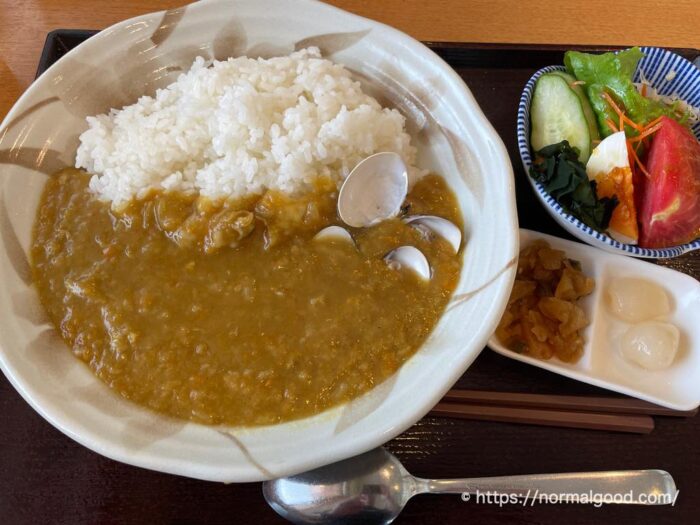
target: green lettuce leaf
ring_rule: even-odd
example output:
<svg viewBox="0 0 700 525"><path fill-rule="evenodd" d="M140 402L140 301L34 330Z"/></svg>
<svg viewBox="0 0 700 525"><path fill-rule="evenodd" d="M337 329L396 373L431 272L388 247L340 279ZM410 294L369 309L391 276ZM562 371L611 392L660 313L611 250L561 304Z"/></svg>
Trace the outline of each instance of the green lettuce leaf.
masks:
<svg viewBox="0 0 700 525"><path fill-rule="evenodd" d="M600 95L606 91L624 110L629 118L639 124L645 124L664 114L678 121L683 120L673 109L662 102L646 98L639 93L633 83L632 78L643 53L637 46L617 53L590 54L573 51L566 51L564 61L567 70L579 80L584 82L584 88L596 115L601 136L605 137L615 132L606 124L608 119L615 123L619 121L618 116ZM637 133L631 128L626 128L628 137Z"/></svg>

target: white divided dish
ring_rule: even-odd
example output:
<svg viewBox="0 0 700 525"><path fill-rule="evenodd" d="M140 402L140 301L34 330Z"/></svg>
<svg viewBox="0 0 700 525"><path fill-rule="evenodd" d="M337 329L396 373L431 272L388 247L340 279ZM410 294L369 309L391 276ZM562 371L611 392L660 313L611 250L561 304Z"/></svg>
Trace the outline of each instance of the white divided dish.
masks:
<svg viewBox="0 0 700 525"><path fill-rule="evenodd" d="M503 355L596 386L625 394L676 410L692 410L700 405L700 282L688 275L644 261L606 252L587 245L528 230L520 229L521 250L538 238L547 241L552 248L563 250L569 258L580 261L584 273L595 279L595 288L592 294L577 302L585 311L590 323L583 333L585 340L584 352L578 363L565 363L555 358L543 360L517 353L504 347L494 335L488 342L489 348ZM647 370L624 359L620 351L621 337L633 325L615 317L608 304L605 291L613 281L622 278L637 278L655 283L663 288L669 297L671 313L654 319L674 324L680 332L679 350L670 366L662 370Z"/></svg>

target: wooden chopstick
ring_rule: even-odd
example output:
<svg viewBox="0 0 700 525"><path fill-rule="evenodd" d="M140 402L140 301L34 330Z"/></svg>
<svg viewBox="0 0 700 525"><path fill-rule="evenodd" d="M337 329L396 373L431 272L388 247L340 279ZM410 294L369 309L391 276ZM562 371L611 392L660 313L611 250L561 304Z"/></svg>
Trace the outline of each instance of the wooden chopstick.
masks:
<svg viewBox="0 0 700 525"><path fill-rule="evenodd" d="M647 415L625 415L619 414L527 408L507 406L480 405L461 403L439 402L428 415L443 417L448 417L475 420L483 420L558 427L589 429L646 434L650 433L654 428L654 419Z"/></svg>
<svg viewBox="0 0 700 525"><path fill-rule="evenodd" d="M524 393L483 391L452 389L444 397L441 402L460 403L483 405L573 411L665 416L678 417L691 417L696 415L699 410L679 411L663 407L644 401L632 398L534 394Z"/></svg>
<svg viewBox="0 0 700 525"><path fill-rule="evenodd" d="M486 420L546 426L603 430L647 434L653 430L654 422L651 416L691 417L696 415L698 410L678 411L633 398L589 396L553 395L523 393L482 391L453 389L449 391L429 414L434 416L478 420Z"/></svg>

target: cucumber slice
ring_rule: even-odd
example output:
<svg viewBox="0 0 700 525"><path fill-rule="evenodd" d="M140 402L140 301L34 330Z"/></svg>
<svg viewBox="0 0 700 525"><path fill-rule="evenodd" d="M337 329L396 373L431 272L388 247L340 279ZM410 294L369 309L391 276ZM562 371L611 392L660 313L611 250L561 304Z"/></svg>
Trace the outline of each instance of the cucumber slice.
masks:
<svg viewBox="0 0 700 525"><path fill-rule="evenodd" d="M576 78L569 74L562 71L555 71L550 74L552 74L560 76L566 80L569 86L577 95L581 101L583 111L587 121L592 141L600 138L597 122L597 119L589 100L585 92L579 84L575 84Z"/></svg>
<svg viewBox="0 0 700 525"><path fill-rule="evenodd" d="M575 147L580 151L579 160L585 165L591 153L591 135L581 100L566 80L559 75L549 73L540 77L536 83L530 112L531 120L531 145L534 151L538 151L546 146L567 140L571 146Z"/></svg>

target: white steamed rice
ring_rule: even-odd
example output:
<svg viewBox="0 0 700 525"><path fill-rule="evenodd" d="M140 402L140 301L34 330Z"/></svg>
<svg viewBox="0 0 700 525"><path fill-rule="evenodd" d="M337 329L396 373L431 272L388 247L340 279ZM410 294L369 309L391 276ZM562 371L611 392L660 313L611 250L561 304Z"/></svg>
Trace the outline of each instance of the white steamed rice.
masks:
<svg viewBox="0 0 700 525"><path fill-rule="evenodd" d="M402 156L414 174L415 151L405 130L404 117L394 109L383 109L377 101L364 93L345 68L321 57L318 48L308 48L284 57L265 59L238 58L210 63L201 58L196 59L189 72L181 75L176 82L150 96L141 97L135 104L87 119L90 128L81 135L75 165L94 174L89 185L99 198L117 207L152 190L195 192L212 199L235 198L273 188L287 192L303 191L317 177L330 177L339 182L362 158L379 151L394 151Z"/></svg>

